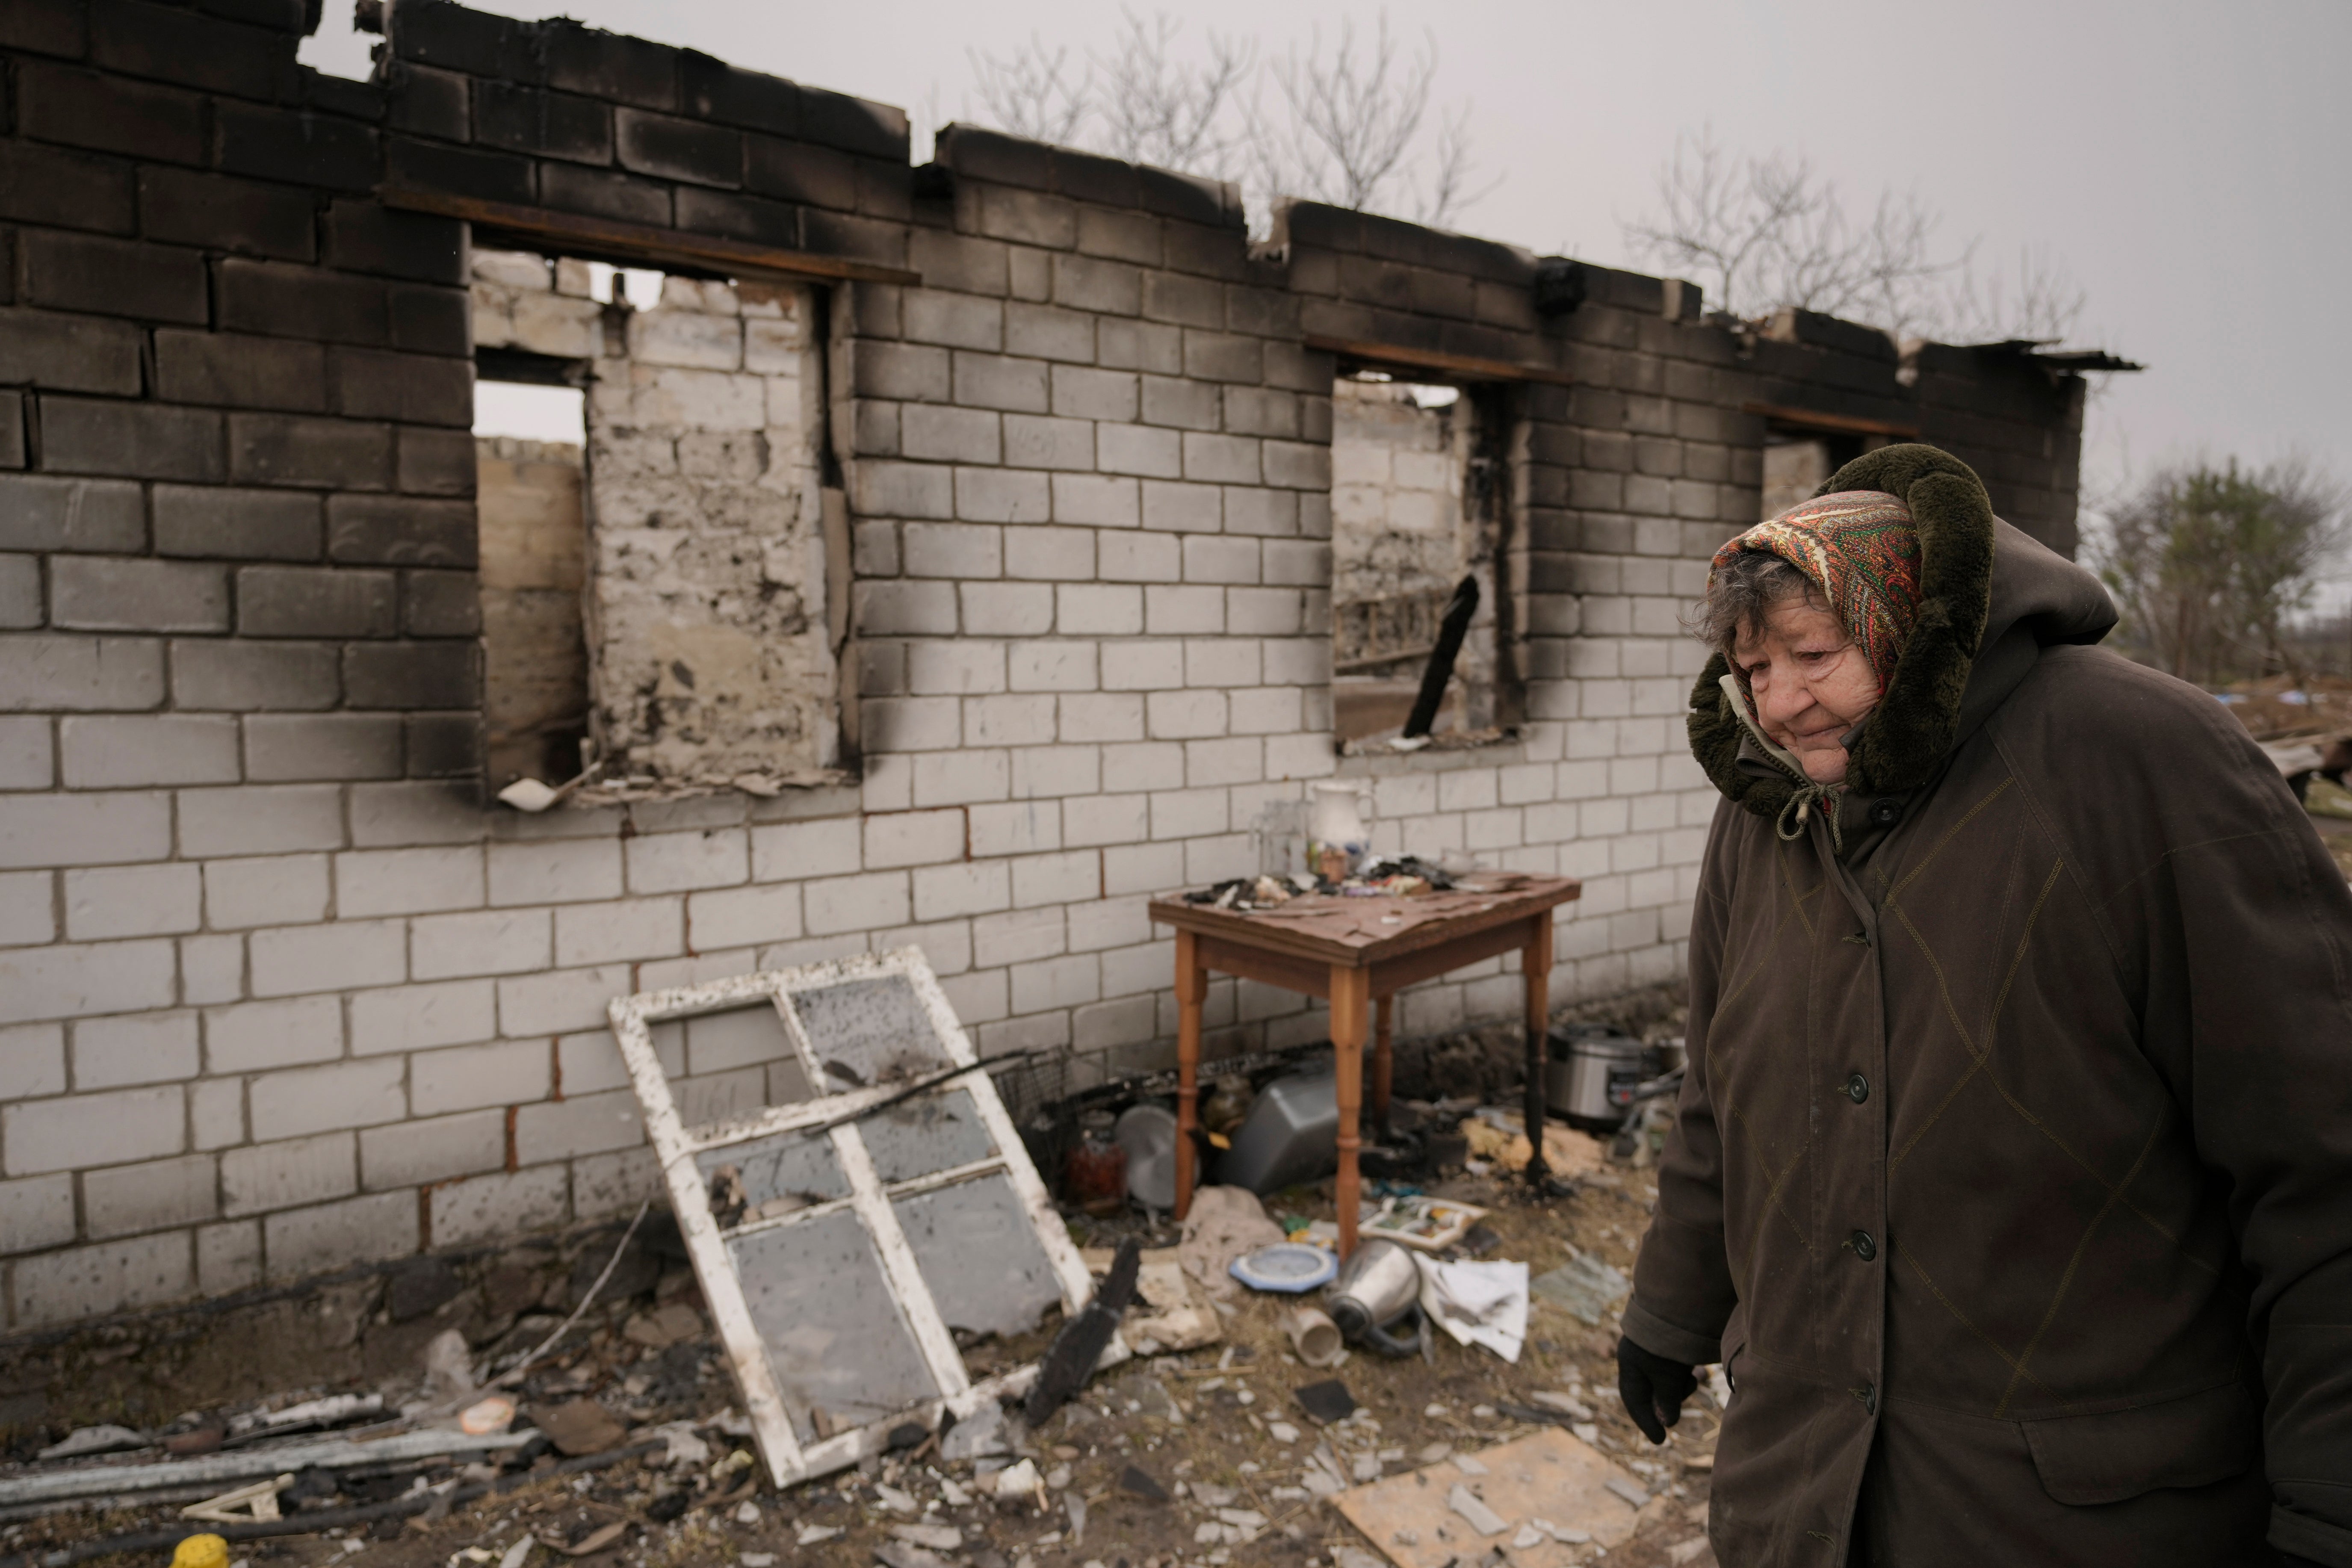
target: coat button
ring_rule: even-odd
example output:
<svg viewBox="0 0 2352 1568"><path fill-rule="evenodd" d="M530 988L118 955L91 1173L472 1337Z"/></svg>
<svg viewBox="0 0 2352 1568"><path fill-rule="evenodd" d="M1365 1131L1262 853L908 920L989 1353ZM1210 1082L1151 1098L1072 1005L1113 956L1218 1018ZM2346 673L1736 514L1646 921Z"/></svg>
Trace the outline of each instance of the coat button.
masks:
<svg viewBox="0 0 2352 1568"><path fill-rule="evenodd" d="M1861 1104L1867 1100L1870 1090L1868 1080L1862 1073L1855 1072L1845 1081L1844 1091L1854 1103Z"/></svg>
<svg viewBox="0 0 2352 1568"><path fill-rule="evenodd" d="M1851 1243L1858 1258L1866 1262L1874 1259L1877 1250L1876 1243L1869 1233L1856 1229L1851 1236Z"/></svg>
<svg viewBox="0 0 2352 1568"><path fill-rule="evenodd" d="M1868 808L1867 818L1873 825L1881 827L1891 827L1900 821L1905 810L1901 802L1892 798L1883 798L1874 802Z"/></svg>

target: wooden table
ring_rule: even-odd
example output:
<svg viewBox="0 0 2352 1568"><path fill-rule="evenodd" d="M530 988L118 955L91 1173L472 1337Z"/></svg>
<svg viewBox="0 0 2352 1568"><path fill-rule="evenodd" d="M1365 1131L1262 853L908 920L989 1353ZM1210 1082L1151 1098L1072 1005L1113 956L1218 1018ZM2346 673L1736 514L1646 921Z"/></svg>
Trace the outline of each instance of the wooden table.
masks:
<svg viewBox="0 0 2352 1568"><path fill-rule="evenodd" d="M1391 1086L1392 996L1406 986L1508 952L1521 952L1525 988L1527 1082L1524 1114L1532 1151L1528 1174L1533 1183L1543 1179L1544 1071L1554 908L1580 895L1580 882L1571 879L1492 874L1465 878L1456 890L1410 898L1308 896L1266 911L1241 912L1163 896L1149 904L1150 920L1176 927L1175 981L1180 1009L1176 1215L1185 1216L1193 1188L1202 1018L1209 972L1230 973L1328 1001L1337 1073L1339 1170L1336 1193L1342 1258L1354 1250L1360 1192L1359 1163L1362 1055L1369 1014L1374 1018L1373 1113L1384 1122Z"/></svg>

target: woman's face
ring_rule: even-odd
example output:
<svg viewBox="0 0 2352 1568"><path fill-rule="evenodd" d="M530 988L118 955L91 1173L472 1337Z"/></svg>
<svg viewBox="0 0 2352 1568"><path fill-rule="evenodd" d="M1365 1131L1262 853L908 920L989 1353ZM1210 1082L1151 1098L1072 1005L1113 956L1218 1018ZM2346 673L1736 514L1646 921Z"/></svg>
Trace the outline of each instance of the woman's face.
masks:
<svg viewBox="0 0 2352 1568"><path fill-rule="evenodd" d="M1732 661L1748 680L1761 729L1769 739L1796 756L1810 779L1822 784L1843 782L1849 758L1839 739L1866 716L1880 697L1880 684L1861 647L1851 639L1834 616L1808 595L1782 600L1768 608L1761 634L1744 629L1732 652Z"/></svg>

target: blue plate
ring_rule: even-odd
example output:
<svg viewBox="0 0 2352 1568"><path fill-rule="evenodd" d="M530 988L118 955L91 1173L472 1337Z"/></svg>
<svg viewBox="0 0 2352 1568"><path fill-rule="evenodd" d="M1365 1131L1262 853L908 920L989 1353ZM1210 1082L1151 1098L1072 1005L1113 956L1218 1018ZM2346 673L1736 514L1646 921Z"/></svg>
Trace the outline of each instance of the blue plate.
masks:
<svg viewBox="0 0 2352 1568"><path fill-rule="evenodd" d="M1232 1261L1228 1273L1255 1290L1301 1294L1328 1283L1337 1275L1339 1263L1335 1253L1319 1247L1300 1243L1287 1242L1267 1245Z"/></svg>

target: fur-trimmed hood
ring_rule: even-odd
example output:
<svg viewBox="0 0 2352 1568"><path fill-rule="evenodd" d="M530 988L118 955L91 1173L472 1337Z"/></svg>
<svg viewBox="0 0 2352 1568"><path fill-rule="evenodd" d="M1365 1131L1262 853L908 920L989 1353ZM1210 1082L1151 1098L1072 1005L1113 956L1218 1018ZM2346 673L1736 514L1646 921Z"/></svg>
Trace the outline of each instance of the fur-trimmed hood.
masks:
<svg viewBox="0 0 2352 1568"><path fill-rule="evenodd" d="M1839 798L1839 825L1859 839L1869 803L1876 797L1906 795L1930 783L1951 752L2021 681L2044 646L2096 643L2116 622L2115 606L2095 575L1994 517L1983 483L1969 467L1937 447L1906 443L1875 450L1841 468L1815 494L1872 489L1901 496L1911 510L1920 545L1920 600L1915 623L1879 702L1848 740L1850 768ZM1759 816L1777 819L1801 786L1785 765L1767 756L1721 685L1729 664L1720 650L1711 657L1693 689L1687 730L1695 756L1725 796Z"/></svg>

